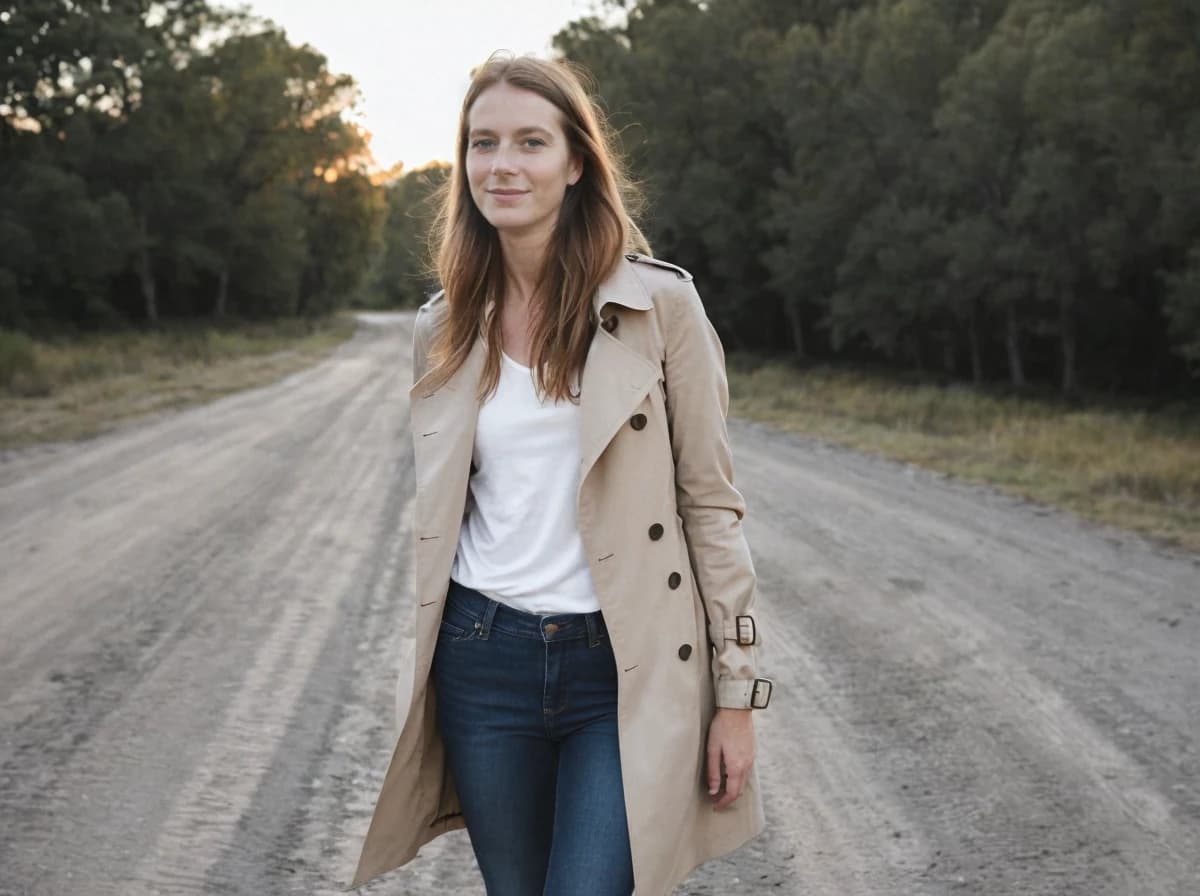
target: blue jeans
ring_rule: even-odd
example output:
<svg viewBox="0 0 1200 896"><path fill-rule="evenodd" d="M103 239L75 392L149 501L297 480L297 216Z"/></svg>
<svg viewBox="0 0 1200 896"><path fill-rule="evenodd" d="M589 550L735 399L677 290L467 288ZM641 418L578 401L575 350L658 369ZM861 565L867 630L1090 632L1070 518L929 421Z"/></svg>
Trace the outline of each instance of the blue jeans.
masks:
<svg viewBox="0 0 1200 896"><path fill-rule="evenodd" d="M439 725L463 810L466 826L489 896L629 896L634 888L633 871L622 786L617 727L617 678L614 658L601 614L538 616L512 609L451 581L433 664Z"/></svg>

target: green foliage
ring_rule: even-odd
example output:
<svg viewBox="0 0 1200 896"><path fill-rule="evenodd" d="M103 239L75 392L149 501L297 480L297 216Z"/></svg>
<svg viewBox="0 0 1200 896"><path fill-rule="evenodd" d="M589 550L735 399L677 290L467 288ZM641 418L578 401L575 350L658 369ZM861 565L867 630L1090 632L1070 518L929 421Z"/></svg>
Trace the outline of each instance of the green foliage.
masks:
<svg viewBox="0 0 1200 896"><path fill-rule="evenodd" d="M112 314L101 298L110 280L123 269L133 229L127 200L120 192L92 190L80 174L43 161L18 162L9 173L10 183L0 221L6 238L0 241L0 270L6 271L14 295L0 307L4 325L17 326L34 317L76 318L90 313L98 316Z"/></svg>
<svg viewBox="0 0 1200 896"><path fill-rule="evenodd" d="M739 348L788 349L801 358L882 359L895 366L937 370L952 377L1052 382L1068 394L1084 387L1165 390L1193 387L1200 333L1196 246L1200 237L1200 8L1180 0L878 0L856 3L641 0L619 16L575 21L556 37L556 48L591 67L653 203L647 229L657 252L695 271L718 329Z"/></svg>
<svg viewBox="0 0 1200 896"><path fill-rule="evenodd" d="M318 315L349 303L380 253L385 207L383 191L369 180L366 138L345 116L358 99L352 79L329 71L324 57L310 47L294 47L275 26L240 12L221 11L201 0L126 0L99 5L35 0L8 11L0 35L0 146L0 325L47 330L212 316Z"/></svg>
<svg viewBox="0 0 1200 896"><path fill-rule="evenodd" d="M1189 253L1189 263L1183 270L1167 277L1169 285L1166 312L1170 321L1170 327L1182 354L1194 365L1193 369L1200 370L1200 245Z"/></svg>
<svg viewBox="0 0 1200 896"><path fill-rule="evenodd" d="M38 374L33 341L24 333L0 329L0 387L10 391L20 388L21 383L34 380Z"/></svg>
<svg viewBox="0 0 1200 896"><path fill-rule="evenodd" d="M651 205L645 229L656 252L693 270L702 286L710 314L731 348L790 352L804 359L870 360L984 382L1169 392L1196 388L1200 353L1200 8L1181 0L610 0L595 15L571 23L554 38L557 50L589 68ZM346 120L358 90L313 48L293 46L272 24L198 0L115 0L104 4L30 0L5 8L0 53L0 327L33 332L198 318L309 316L347 305L413 306L431 290L426 235L445 167L371 178L365 137Z"/></svg>
<svg viewBox="0 0 1200 896"><path fill-rule="evenodd" d="M432 268L433 246L429 245L430 228L436 213L436 199L439 190L447 180L450 170L448 165L435 163L423 168L405 172L386 188L386 222L382 240L383 248L363 303L375 306L414 307L424 301L435 288L435 278Z"/></svg>

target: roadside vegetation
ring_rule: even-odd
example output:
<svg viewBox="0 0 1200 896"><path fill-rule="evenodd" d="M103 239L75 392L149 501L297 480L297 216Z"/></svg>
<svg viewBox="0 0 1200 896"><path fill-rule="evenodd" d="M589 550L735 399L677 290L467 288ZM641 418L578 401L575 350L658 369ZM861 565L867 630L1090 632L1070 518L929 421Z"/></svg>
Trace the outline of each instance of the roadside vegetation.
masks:
<svg viewBox="0 0 1200 896"><path fill-rule="evenodd" d="M730 358L731 413L856 449L996 486L1024 498L1068 509L1087 519L1131 529L1166 543L1200 552L1200 408L1193 403L1161 403L1154 408L1128 401L1066 403L1054 396L1023 396L871 373L826 367L802 370L787 362L756 362L747 357Z"/></svg>
<svg viewBox="0 0 1200 896"><path fill-rule="evenodd" d="M314 319L285 318L267 322L229 322L222 325L170 325L155 329L80 335L39 342L21 333L0 330L0 449L92 436L136 415L195 405L238 390L266 384L318 361L354 333L353 315L338 314Z"/></svg>
<svg viewBox="0 0 1200 896"><path fill-rule="evenodd" d="M1180 0L601 0L553 37L555 50L590 70L646 204L640 223L656 254L691 271L723 343L748 357L787 357L781 364L733 365L736 413L974 479L1198 548L1200 423L1200 10ZM411 308L429 291L425 237L447 165L379 170L366 132L354 123L359 86L271 22L208 0L135 0L106 4L29 0L0 7L0 58L10 61L0 94L0 446L85 436L133 414L179 406L273 379L318 357L350 329L336 313L347 307ZM228 318L278 323L223 325ZM297 320L327 320L309 332ZM929 370L951 386L928 385Z"/></svg>
<svg viewBox="0 0 1200 896"><path fill-rule="evenodd" d="M1182 0L636 0L601 0L554 36L554 50L589 69L646 202L639 220L655 254L691 270L724 343L743 352L789 355L805 364L877 363L893 370L936 371L950 380L1064 394L1176 395L1200 385L1200 9ZM377 168L367 132L355 123L359 86L311 45L296 46L275 24L207 0L136 0L105 4L30 0L0 9L0 59L13 60L0 89L0 327L31 334L110 329L174 320L314 316L345 307L412 307L429 291L425 247L433 195L445 182L447 166Z"/></svg>
<svg viewBox="0 0 1200 896"><path fill-rule="evenodd" d="M1171 395L1200 387L1200 31L1200 6L1178 0L715 0L624 4L627 15L575 21L556 36L555 47L593 71L629 158L650 199L645 229L656 254L691 270L717 329L731 349L791 356L807 365L867 362L898 371L929 371L988 390L1000 382L1035 393Z"/></svg>

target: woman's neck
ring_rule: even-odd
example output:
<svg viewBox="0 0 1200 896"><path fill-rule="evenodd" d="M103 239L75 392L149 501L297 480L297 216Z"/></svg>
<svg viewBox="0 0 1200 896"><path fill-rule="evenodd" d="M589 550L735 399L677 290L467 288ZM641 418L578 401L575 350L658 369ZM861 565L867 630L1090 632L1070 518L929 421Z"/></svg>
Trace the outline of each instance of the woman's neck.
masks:
<svg viewBox="0 0 1200 896"><path fill-rule="evenodd" d="M531 304L538 279L541 273L547 242L544 238L535 234L509 235L501 234L500 241L505 273L506 300L521 306L527 306Z"/></svg>

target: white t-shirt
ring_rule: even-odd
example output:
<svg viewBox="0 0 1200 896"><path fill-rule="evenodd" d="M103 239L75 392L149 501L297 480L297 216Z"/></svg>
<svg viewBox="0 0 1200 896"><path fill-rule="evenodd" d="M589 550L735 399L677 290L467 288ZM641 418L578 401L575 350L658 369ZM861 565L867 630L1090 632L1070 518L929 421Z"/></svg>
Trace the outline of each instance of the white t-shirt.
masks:
<svg viewBox="0 0 1200 896"><path fill-rule="evenodd" d="M468 480L472 501L460 535L451 578L501 603L533 614L584 613L600 609L578 529L576 505L580 468L580 407L569 401L539 400L531 371L502 353L500 376L496 392L482 404L478 416L473 455L476 471Z"/></svg>

